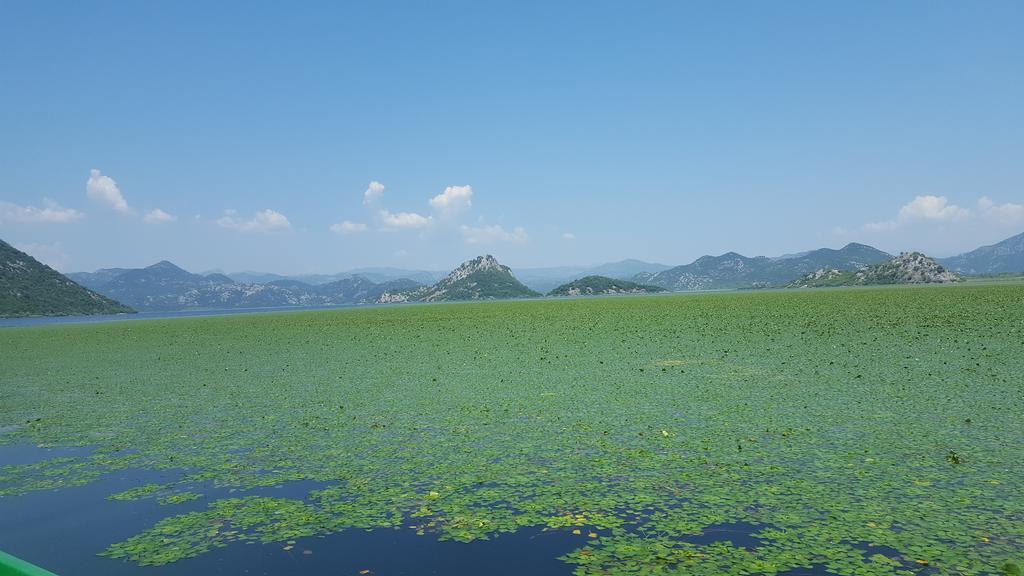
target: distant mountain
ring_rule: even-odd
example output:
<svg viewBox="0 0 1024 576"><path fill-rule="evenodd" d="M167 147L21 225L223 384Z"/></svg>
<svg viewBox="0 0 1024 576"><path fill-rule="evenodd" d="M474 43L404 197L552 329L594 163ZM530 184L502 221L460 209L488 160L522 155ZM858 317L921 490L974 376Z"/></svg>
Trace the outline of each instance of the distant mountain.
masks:
<svg viewBox="0 0 1024 576"><path fill-rule="evenodd" d="M202 275L191 273L166 260L145 268L124 270L117 274L111 274L106 271L80 274L95 283L95 289L100 293L128 303L140 310L153 311L168 311L188 309L219 309L300 306L333 306L374 303L392 301L382 296L416 289L422 285L412 280L405 279L376 283L362 276L356 275L319 285L283 278L267 282L237 282L228 276L217 273ZM106 282L98 283L104 277L110 277Z"/></svg>
<svg viewBox="0 0 1024 576"><path fill-rule="evenodd" d="M537 268L524 268L514 270L516 277L530 288L539 292L545 293L562 284L587 276L595 275L627 280L641 273L656 273L671 267L663 264L651 263L633 259L622 260L622 261L603 264L595 266L576 266Z"/></svg>
<svg viewBox="0 0 1024 576"><path fill-rule="evenodd" d="M132 313L132 309L82 286L23 252L0 240L0 317L27 316L52 316Z"/></svg>
<svg viewBox="0 0 1024 576"><path fill-rule="evenodd" d="M610 278L626 280L638 274L645 273L655 273L669 269L671 266L658 263L654 263L633 259L627 259L621 261L604 264L588 268L586 270L587 275L600 276L605 276Z"/></svg>
<svg viewBox="0 0 1024 576"><path fill-rule="evenodd" d="M530 289L516 279L509 267L502 265L491 255L484 255L463 263L446 277L432 286L422 288L401 294L390 295L393 301L425 302L515 298L540 296L540 294Z"/></svg>
<svg viewBox="0 0 1024 576"><path fill-rule="evenodd" d="M287 276L272 273L254 272L247 271L243 272L239 272L225 273L229 278L238 283L271 283L281 281L290 281L294 279ZM333 278L327 282L339 279L340 278ZM302 282L305 284L313 284L310 282Z"/></svg>
<svg viewBox="0 0 1024 576"><path fill-rule="evenodd" d="M607 295L616 294L640 294L662 292L664 288L639 284L630 281L611 278L603 276L591 275L562 285L549 292L549 296Z"/></svg>
<svg viewBox="0 0 1024 576"><path fill-rule="evenodd" d="M949 283L961 280L957 275L947 270L933 259L917 252L906 252L886 262L862 268L855 271L845 271L837 269L820 269L788 284L788 288L897 284Z"/></svg>
<svg viewBox="0 0 1024 576"><path fill-rule="evenodd" d="M384 283L397 280L413 280L421 284L428 285L438 282L446 276L446 272L442 271L436 271L416 270L386 267L367 267L363 268L356 268L348 271L350 274L363 276L377 283Z"/></svg>
<svg viewBox="0 0 1024 576"><path fill-rule="evenodd" d="M1024 273L1024 232L992 245L981 247L972 251L949 258L942 259L938 261L951 270L962 274L975 275L1003 274L1012 273Z"/></svg>
<svg viewBox="0 0 1024 576"><path fill-rule="evenodd" d="M292 280L302 282L309 285L322 285L357 276L361 276L375 283L386 283L394 280L405 279L413 280L426 285L432 284L445 277L445 272L413 270L385 267L367 267L354 269L334 274L313 274L283 275L259 272L239 272L226 274L233 280L242 283L268 283L283 280Z"/></svg>
<svg viewBox="0 0 1024 576"><path fill-rule="evenodd" d="M769 258L762 256L751 258L732 252L717 256L703 256L690 264L679 266L653 274L637 274L632 281L678 291L705 290L781 286L802 276L823 268L853 270L890 260L891 255L864 244L851 243L838 250L824 248L782 258Z"/></svg>
<svg viewBox="0 0 1024 576"><path fill-rule="evenodd" d="M107 269L100 269L93 272L79 272L66 274L67 277L79 284L88 288L95 290L97 286L102 286L118 276L130 270L126 268L111 268Z"/></svg>

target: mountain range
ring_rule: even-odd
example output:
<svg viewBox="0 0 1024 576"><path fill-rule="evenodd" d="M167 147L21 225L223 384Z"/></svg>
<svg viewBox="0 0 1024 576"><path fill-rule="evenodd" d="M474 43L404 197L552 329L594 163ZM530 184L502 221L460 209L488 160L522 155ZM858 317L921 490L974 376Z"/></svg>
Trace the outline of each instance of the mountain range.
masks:
<svg viewBox="0 0 1024 576"><path fill-rule="evenodd" d="M68 277L105 295L143 311L169 311L187 309L218 309L299 306L335 306L386 302L385 294L409 291L422 285L412 280L401 279L378 283L357 275L317 285L286 279L251 283L237 282L226 275L218 273L202 275L189 272L166 260L142 269L106 269L91 273L72 273Z"/></svg>
<svg viewBox="0 0 1024 576"><path fill-rule="evenodd" d="M634 282L652 285L675 291L714 290L779 286L819 269L856 269L890 260L892 256L867 245L851 243L838 250L824 248L782 258L748 257L732 252L716 256L704 256L689 264L675 267L656 273L641 273L633 277Z"/></svg>
<svg viewBox="0 0 1024 576"><path fill-rule="evenodd" d="M555 287L588 275L595 275L627 280L642 272L657 272L671 267L667 265L632 259L591 266L574 266L523 268L512 269L513 273L517 279L531 289L540 293L546 293ZM231 272L224 274L233 280L242 283L266 283L281 280L294 280L307 284L318 285L353 277L358 275L377 283L400 279L410 279L425 285L431 285L445 278L448 272L386 267L369 267L353 269L335 274L314 274L284 275L262 272Z"/></svg>
<svg viewBox="0 0 1024 576"><path fill-rule="evenodd" d="M786 288L797 288L870 285L950 283L960 281L961 277L947 270L933 259L918 252L904 252L888 261L854 270L820 269L788 284Z"/></svg>
<svg viewBox="0 0 1024 576"><path fill-rule="evenodd" d="M992 245L981 247L972 251L949 258L939 259L939 262L952 271L963 274L972 275L1024 274L1024 232Z"/></svg>
<svg viewBox="0 0 1024 576"><path fill-rule="evenodd" d="M166 261L140 269L112 268L63 276L0 240L0 315L123 313L134 309L148 311L349 305L362 304L532 297L544 292L579 294L617 293L658 288L671 291L682 291L782 287L800 280L817 285L846 281L836 275L842 271L854 273L891 261L892 255L863 244L851 243L838 250L825 248L775 257L747 257L732 251L718 256L703 256L692 263L674 267L631 259L590 267L526 268L514 271L487 254L466 262L450 273L380 267L358 269L332 275L287 276L258 272L194 274ZM966 275L1024 273L1024 233L939 262L951 271ZM822 277L806 279L819 271ZM643 285L639 289L622 281Z"/></svg>
<svg viewBox="0 0 1024 576"><path fill-rule="evenodd" d="M62 315L82 315L132 313L132 309L83 287L25 253L0 240L0 317Z"/></svg>

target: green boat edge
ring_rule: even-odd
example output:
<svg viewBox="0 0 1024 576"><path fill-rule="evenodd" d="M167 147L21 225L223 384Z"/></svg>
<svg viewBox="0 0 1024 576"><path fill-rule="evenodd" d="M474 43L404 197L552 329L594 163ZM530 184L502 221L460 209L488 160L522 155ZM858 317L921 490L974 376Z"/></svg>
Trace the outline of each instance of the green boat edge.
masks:
<svg viewBox="0 0 1024 576"><path fill-rule="evenodd" d="M0 576L57 576L56 574L15 557L0 551Z"/></svg>

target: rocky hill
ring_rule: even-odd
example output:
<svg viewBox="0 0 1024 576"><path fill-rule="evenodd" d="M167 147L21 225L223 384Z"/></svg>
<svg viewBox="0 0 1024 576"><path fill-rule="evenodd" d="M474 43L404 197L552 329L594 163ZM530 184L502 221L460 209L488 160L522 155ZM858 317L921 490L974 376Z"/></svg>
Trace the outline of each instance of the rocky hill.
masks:
<svg viewBox="0 0 1024 576"><path fill-rule="evenodd" d="M334 306L390 302L388 294L406 292L415 289L421 285L413 280L403 279L377 283L358 275L318 285L312 285L295 280L284 279L263 283L236 282L226 275L217 273L204 275L191 273L166 260L148 267L139 269L108 269L95 272L76 274L102 294L130 304L139 310L154 311L169 311L189 309L225 309L306 306Z"/></svg>
<svg viewBox="0 0 1024 576"><path fill-rule="evenodd" d="M1024 232L992 245L984 246L960 255L939 260L945 267L955 272L963 274L975 275L1018 274L1024 273Z"/></svg>
<svg viewBox="0 0 1024 576"><path fill-rule="evenodd" d="M593 266L568 266L533 268L519 268L512 270L516 278L531 289L539 292L546 293L561 285L586 276L603 276L617 279L628 280L639 273L654 273L671 268L670 266L633 259L627 259Z"/></svg>
<svg viewBox="0 0 1024 576"><path fill-rule="evenodd" d="M616 294L645 294L665 291L664 288L640 284L625 280L619 280L603 276L591 275L562 285L549 292L549 296L609 295Z"/></svg>
<svg viewBox="0 0 1024 576"><path fill-rule="evenodd" d="M851 243L838 250L825 248L779 258L748 257L732 252L717 256L703 256L690 264L679 266L653 274L639 274L632 278L634 282L652 285L675 291L709 290L782 286L802 276L823 268L828 269L832 268L851 270L883 262L891 258L889 254L863 244Z"/></svg>
<svg viewBox="0 0 1024 576"><path fill-rule="evenodd" d="M131 308L87 289L21 251L0 240L0 317L114 314L134 312Z"/></svg>
<svg viewBox="0 0 1024 576"><path fill-rule="evenodd" d="M933 259L917 252L904 252L889 261L852 271L844 271L837 269L820 269L788 284L788 288L898 284L948 283L960 281L959 276L947 270Z"/></svg>
<svg viewBox="0 0 1024 576"><path fill-rule="evenodd" d="M408 301L414 302L450 301L533 297L541 295L518 281L509 267L502 265L491 255L484 255L463 263L446 277L432 286L422 288L408 292L388 295L392 302Z"/></svg>

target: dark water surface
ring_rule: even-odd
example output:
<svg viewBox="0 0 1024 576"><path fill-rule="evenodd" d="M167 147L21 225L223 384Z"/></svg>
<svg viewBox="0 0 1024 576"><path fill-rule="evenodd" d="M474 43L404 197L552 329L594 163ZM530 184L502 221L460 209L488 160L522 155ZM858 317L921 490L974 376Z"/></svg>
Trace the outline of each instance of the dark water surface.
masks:
<svg viewBox="0 0 1024 576"><path fill-rule="evenodd" d="M587 543L585 538L566 531L547 531L534 527L472 543L441 541L430 535L418 536L412 529L350 530L324 536L297 539L290 550L284 550L285 543L258 544L239 542L164 566L139 566L131 562L97 555L111 544L129 538L169 515L201 510L211 501L222 498L249 496L304 498L313 490L324 488L327 484L309 481L290 482L280 486L240 491L199 483L190 487L205 497L178 505L160 505L154 497L122 502L106 499L112 494L151 483L163 484L179 480L183 472L132 469L111 473L90 484L0 498L0 549L63 576L135 576L249 575L272 576L325 575L377 575L507 575L566 576L572 574L573 566L557 559ZM53 458L87 456L92 450L78 447L42 448L28 444L0 445L0 466L33 463ZM752 535L765 527L753 524L738 522L709 526L702 534L684 538L689 543L704 545L726 540L739 547L755 548L763 542ZM779 576L835 576L822 566L785 572Z"/></svg>
<svg viewBox="0 0 1024 576"><path fill-rule="evenodd" d="M218 575L357 575L364 569L375 575L413 575L418 574L571 575L573 567L557 559L584 544L580 537L565 532L530 529L471 544L438 541L431 535L417 536L413 530L350 530L326 536L296 539L292 550L283 551L284 543L262 544L236 543L164 566L142 567L130 562L97 555L111 544L138 534L168 515L204 509L212 499L248 495L301 498L324 485L312 482L293 482L278 487L234 492L197 484L196 489L206 497L182 504L166 506L151 498L132 501L107 501L108 495L150 483L165 483L179 479L180 471L129 470L113 473L87 485L0 498L0 549L64 576L106 576L139 575L167 576ZM89 450L76 448L44 449L29 445L0 446L0 465L23 464L64 456L83 456Z"/></svg>

